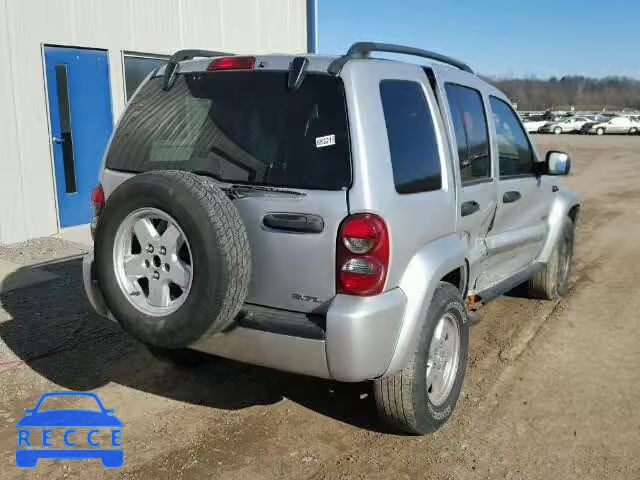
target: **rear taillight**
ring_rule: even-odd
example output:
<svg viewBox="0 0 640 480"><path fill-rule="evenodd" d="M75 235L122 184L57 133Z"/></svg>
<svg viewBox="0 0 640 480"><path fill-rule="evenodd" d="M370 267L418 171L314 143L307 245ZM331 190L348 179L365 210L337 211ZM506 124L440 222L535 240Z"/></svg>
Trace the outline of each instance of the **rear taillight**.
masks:
<svg viewBox="0 0 640 480"><path fill-rule="evenodd" d="M225 57L213 59L207 68L208 71L231 70L250 70L255 68L256 58L251 56L237 56L233 57Z"/></svg>
<svg viewBox="0 0 640 480"><path fill-rule="evenodd" d="M99 183L92 191L91 196L91 205L93 210L94 216L98 216L101 212L102 208L103 208L105 203L105 199L104 192L102 187Z"/></svg>
<svg viewBox="0 0 640 480"><path fill-rule="evenodd" d="M337 293L356 295L375 295L383 291L387 273L389 260L389 239L386 224L379 216L372 214L356 214L346 218L340 228L337 241Z"/></svg>

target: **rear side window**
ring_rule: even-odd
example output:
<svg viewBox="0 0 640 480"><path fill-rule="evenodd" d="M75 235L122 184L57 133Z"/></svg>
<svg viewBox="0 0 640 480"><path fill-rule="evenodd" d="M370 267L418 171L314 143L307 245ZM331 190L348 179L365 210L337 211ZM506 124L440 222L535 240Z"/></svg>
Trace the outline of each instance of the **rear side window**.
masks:
<svg viewBox="0 0 640 480"><path fill-rule="evenodd" d="M496 129L496 138L498 146L499 167L500 177L504 177L526 175L532 175L534 158L532 149L530 145L526 134L517 116L511 107L503 101L495 97L490 97L490 103L494 118Z"/></svg>
<svg viewBox="0 0 640 480"><path fill-rule="evenodd" d="M351 185L351 168L346 108L343 85L340 79L327 75L309 73L298 90L290 91L287 87L288 72L198 72L179 75L173 87L168 91L162 90L162 78L152 78L132 100L124 114L112 141L106 160L107 168L137 172L152 170L177 169L204 174L226 182L331 190L339 190Z"/></svg>
<svg viewBox="0 0 640 480"><path fill-rule="evenodd" d="M487 119L481 95L477 90L459 85L448 83L445 87L454 127L459 159L462 182L467 183L491 178L491 163L489 147Z"/></svg>
<svg viewBox="0 0 640 480"><path fill-rule="evenodd" d="M440 158L434 125L429 110L421 85L415 82L399 80L383 80L380 84L380 92L388 137L395 187L397 192L403 194L439 190L442 184Z"/></svg>

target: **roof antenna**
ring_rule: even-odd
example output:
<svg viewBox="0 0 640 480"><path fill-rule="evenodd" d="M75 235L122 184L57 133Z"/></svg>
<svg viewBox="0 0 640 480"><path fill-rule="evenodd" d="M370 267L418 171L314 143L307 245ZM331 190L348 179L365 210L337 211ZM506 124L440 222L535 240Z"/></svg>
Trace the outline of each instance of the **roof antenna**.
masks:
<svg viewBox="0 0 640 480"><path fill-rule="evenodd" d="M298 89L302 83L305 77L307 68L308 68L309 60L307 57L295 57L290 64L289 68L288 81L288 88L290 91L294 91Z"/></svg>

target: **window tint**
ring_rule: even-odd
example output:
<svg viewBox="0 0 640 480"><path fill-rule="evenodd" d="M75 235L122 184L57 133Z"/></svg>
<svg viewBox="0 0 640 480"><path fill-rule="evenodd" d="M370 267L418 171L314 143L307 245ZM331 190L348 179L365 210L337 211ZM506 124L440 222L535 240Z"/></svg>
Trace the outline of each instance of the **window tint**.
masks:
<svg viewBox="0 0 640 480"><path fill-rule="evenodd" d="M200 172L227 182L328 190L339 190L351 184L351 167L346 109L342 81L334 76L309 73L296 91L287 89L287 71L230 71L205 73L201 72L179 74L173 87L168 92L162 89L162 78L152 78L131 101L120 121L107 155L107 168L137 172L162 169L175 169Z"/></svg>
<svg viewBox="0 0 640 480"><path fill-rule="evenodd" d="M409 81L395 80L385 80L380 83L380 91L387 131L395 186L397 193L412 193L436 190L441 189L441 172L439 151L434 126L422 88L418 83Z"/></svg>
<svg viewBox="0 0 640 480"><path fill-rule="evenodd" d="M527 137L516 115L511 107L503 101L495 97L490 97L490 103L493 113L496 130L496 138L498 146L499 168L501 177L518 175L533 174L533 153Z"/></svg>
<svg viewBox="0 0 640 480"><path fill-rule="evenodd" d="M467 182L491 178L491 163L489 151L488 129L485 111L480 93L473 89L455 84L446 84L445 87L452 117L458 151L462 181Z"/></svg>

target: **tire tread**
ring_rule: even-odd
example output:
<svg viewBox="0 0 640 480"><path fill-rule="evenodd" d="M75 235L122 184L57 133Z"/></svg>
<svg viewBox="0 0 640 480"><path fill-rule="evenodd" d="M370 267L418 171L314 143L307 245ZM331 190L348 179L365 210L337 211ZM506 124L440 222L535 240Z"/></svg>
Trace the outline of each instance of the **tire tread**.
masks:
<svg viewBox="0 0 640 480"><path fill-rule="evenodd" d="M379 414L385 423L394 429L416 435L420 435L437 430L444 422L426 418L421 411L421 406L416 403L416 390L419 386L415 382L422 374L417 372L416 355L415 351L410 357L404 369L396 374L381 378L374 381L374 396L378 409ZM453 297L462 302L457 288L447 282L441 282L434 293L430 308L438 311L443 308ZM464 365L460 365L463 370L466 364L466 359ZM419 342L425 341L420 337Z"/></svg>

